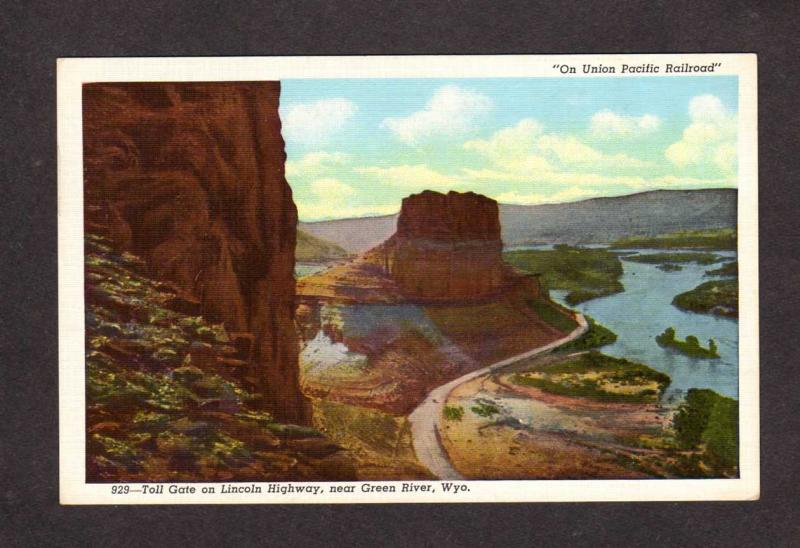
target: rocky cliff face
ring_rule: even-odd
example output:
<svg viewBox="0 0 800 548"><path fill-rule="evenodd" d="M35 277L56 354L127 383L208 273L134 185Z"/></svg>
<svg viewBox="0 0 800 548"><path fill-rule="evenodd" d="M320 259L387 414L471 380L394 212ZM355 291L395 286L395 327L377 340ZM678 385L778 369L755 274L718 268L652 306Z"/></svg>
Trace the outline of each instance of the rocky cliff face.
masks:
<svg viewBox="0 0 800 548"><path fill-rule="evenodd" d="M450 192L446 195L429 190L403 199L396 234L383 245L385 267L406 297L427 301L471 300L491 295L504 286L507 270L501 258L502 246L497 202L479 194Z"/></svg>
<svg viewBox="0 0 800 548"><path fill-rule="evenodd" d="M111 235L117 248L143 256L153 277L174 282L186 307L214 322L222 322L230 333L240 332L254 341L251 373L265 398L264 406L282 420L306 424L310 418L310 407L299 390L297 345L294 323L294 256L297 216L290 189L284 177L285 156L278 112L280 84L276 82L229 83L154 83L86 84L83 93L85 168L85 216L88 228Z"/></svg>

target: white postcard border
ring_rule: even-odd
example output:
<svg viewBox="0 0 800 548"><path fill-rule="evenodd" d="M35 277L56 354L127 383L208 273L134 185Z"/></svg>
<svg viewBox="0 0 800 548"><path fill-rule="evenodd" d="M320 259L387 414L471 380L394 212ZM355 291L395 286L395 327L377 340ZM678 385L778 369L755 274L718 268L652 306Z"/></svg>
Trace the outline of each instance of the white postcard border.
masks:
<svg viewBox="0 0 800 548"><path fill-rule="evenodd" d="M759 495L759 390L757 112L756 54L716 54L427 56L274 57L59 59L57 72L58 174L59 355L59 408L60 494L62 504L139 504L352 503L637 501L730 500L756 500ZM293 78L416 78L559 77L557 66L588 62L607 65L686 63L701 65L720 64L712 73L668 74L566 74L564 78L661 76L677 78L701 75L735 75L739 77L738 207L740 304L739 335L740 469L739 479L574 480L350 482L288 483L200 483L146 484L163 486L163 494L112 494L113 484L86 484L85 479L85 332L83 282L83 166L81 84L88 82L119 81L212 81L277 80ZM224 485L260 487L261 493L222 493ZM317 494L289 492L289 487L319 487ZM402 491L403 487L430 485L432 491ZM331 487L353 485L353 492L333 493ZM460 486L457 494L443 491L443 482ZM195 493L169 493L173 489L194 487ZM395 492L382 491L382 486L395 486ZM141 490L144 484L128 484L131 488Z"/></svg>

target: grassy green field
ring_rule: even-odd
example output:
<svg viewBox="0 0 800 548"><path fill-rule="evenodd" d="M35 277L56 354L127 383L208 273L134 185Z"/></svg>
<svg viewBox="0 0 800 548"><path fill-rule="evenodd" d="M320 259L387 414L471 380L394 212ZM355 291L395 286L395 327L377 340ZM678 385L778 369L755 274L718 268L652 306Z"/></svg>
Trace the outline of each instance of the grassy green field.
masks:
<svg viewBox="0 0 800 548"><path fill-rule="evenodd" d="M523 271L541 274L544 285L549 289L562 289L570 291L565 300L572 305L592 299L624 291L624 287L619 280L624 272L618 255L603 249L594 249L557 245L553 250L516 250L503 253L505 261Z"/></svg>
<svg viewBox="0 0 800 548"><path fill-rule="evenodd" d="M670 377L645 365L620 358L611 357L595 351L591 351L560 362L547 365L535 371L515 374L511 378L511 382L525 386L532 386L551 393L568 396L583 397L606 402L655 402L671 382Z"/></svg>
<svg viewBox="0 0 800 548"><path fill-rule="evenodd" d="M632 249L639 248L684 248L730 250L735 250L737 246L737 234L735 229L725 228L725 229L686 231L677 232L651 237L631 237L618 240L610 246L614 248Z"/></svg>
<svg viewBox="0 0 800 548"><path fill-rule="evenodd" d="M677 295L671 303L677 307L691 312L706 313L731 317L738 317L738 280L734 279L706 281L690 291Z"/></svg>
<svg viewBox="0 0 800 548"><path fill-rule="evenodd" d="M297 262L322 262L346 258L348 253L342 248L336 244L323 240L305 232L298 230L295 254Z"/></svg>

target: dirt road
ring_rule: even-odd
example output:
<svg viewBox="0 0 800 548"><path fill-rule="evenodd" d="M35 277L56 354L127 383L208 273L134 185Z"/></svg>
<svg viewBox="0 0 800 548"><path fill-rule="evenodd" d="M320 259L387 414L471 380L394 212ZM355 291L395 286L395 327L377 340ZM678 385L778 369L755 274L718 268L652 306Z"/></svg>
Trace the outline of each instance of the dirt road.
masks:
<svg viewBox="0 0 800 548"><path fill-rule="evenodd" d="M413 446L418 460L440 479L465 479L453 467L439 437L439 422L442 415L442 409L450 393L459 385L486 374L494 372L524 360L550 351L579 337L588 330L588 324L582 314L576 314L575 318L579 325L569 335L545 345L494 363L486 367L473 371L436 388L429 393L426 398L409 416L413 439Z"/></svg>

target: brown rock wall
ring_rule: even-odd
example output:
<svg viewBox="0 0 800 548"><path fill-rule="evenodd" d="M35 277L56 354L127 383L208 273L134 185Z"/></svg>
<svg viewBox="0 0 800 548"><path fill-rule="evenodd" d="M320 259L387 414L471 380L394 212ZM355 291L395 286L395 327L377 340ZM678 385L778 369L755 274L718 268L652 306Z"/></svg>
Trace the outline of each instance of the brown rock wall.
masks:
<svg viewBox="0 0 800 548"><path fill-rule="evenodd" d="M85 217L88 227L106 230L120 248L144 257L153 276L171 281L190 298L200 301L200 312L209 320L223 322L229 331L254 334L254 373L268 409L281 420L307 424L311 409L299 390L297 345L294 322L295 281L293 276L297 213L284 173L285 154L278 111L280 88L279 82L222 82L218 83L111 83L85 84L83 92L84 127Z"/></svg>

